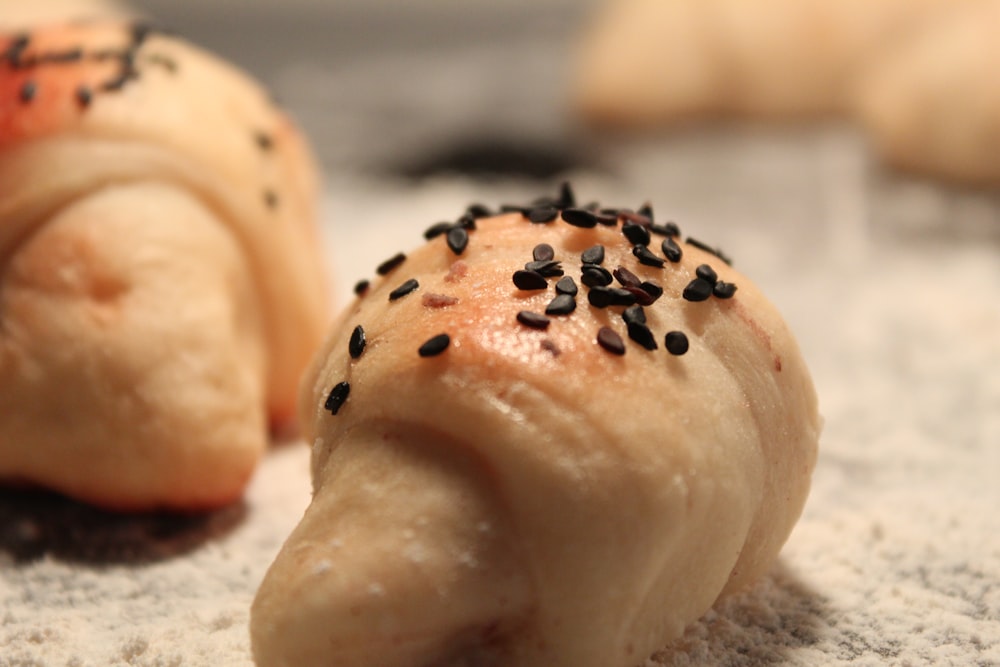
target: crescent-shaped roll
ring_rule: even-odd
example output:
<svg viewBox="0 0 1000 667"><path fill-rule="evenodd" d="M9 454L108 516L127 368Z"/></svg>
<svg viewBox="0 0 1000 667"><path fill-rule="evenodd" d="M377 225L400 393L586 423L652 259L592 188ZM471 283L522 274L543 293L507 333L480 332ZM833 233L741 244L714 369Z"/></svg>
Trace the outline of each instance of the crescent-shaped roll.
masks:
<svg viewBox="0 0 1000 667"><path fill-rule="evenodd" d="M257 84L225 62L181 40L134 23L97 21L51 26L0 38L0 387L0 478L44 486L100 506L126 510L157 508L201 509L238 499L266 443L269 425L292 421L299 375L322 339L329 306L316 225L316 176L313 160L299 131Z"/></svg>
<svg viewBox="0 0 1000 667"><path fill-rule="evenodd" d="M995 185L1000 182L1000 91L996 83L996 74L1000 69L1000 1L979 3L974 9L955 13L929 30L916 35L885 56L860 79L856 93L856 114L867 130L876 151L885 162L898 167L966 183Z"/></svg>
<svg viewBox="0 0 1000 667"><path fill-rule="evenodd" d="M857 75L893 43L961 6L973 6L982 0L608 0L595 15L580 38L573 91L574 104L585 118L602 123L626 125L655 125L674 121L731 114L770 118L784 118L832 114L849 110L851 85Z"/></svg>
<svg viewBox="0 0 1000 667"><path fill-rule="evenodd" d="M575 207L571 189L558 197L488 218L478 207L454 224L428 229L429 243L380 266L380 278L343 314L304 380L300 413L312 450L313 502L269 569L252 607L251 637L258 667L455 667L462 665L628 667L676 637L723 595L744 588L771 565L803 508L815 460L820 422L813 385L796 343L774 306L717 251L693 239L682 240L676 225L656 223L647 206L637 212Z"/></svg>

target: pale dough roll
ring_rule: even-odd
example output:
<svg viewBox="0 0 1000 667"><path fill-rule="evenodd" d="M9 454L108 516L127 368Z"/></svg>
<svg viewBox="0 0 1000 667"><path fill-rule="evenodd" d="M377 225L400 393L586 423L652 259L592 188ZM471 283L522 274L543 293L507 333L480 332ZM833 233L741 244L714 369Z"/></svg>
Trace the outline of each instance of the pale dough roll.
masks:
<svg viewBox="0 0 1000 667"><path fill-rule="evenodd" d="M313 161L299 131L256 83L228 64L191 45L137 23L94 21L45 27L0 38L0 258L2 262L0 368L4 390L0 411L0 477L48 486L86 501L120 509L212 507L238 498L268 439L267 425L292 421L298 377L321 339L330 306L316 227L316 177Z"/></svg>
<svg viewBox="0 0 1000 667"><path fill-rule="evenodd" d="M0 0L0 29L6 30L19 29L27 29L41 24L62 21L89 20L115 18L126 18L132 14L126 3L108 0Z"/></svg>
<svg viewBox="0 0 1000 667"><path fill-rule="evenodd" d="M601 7L580 38L573 89L574 103L584 117L597 122L628 125L654 125L679 120L728 114L783 118L831 114L848 110L850 87L856 74L878 58L880 53L900 39L964 5L975 5L980 0L610 0Z"/></svg>
<svg viewBox="0 0 1000 667"><path fill-rule="evenodd" d="M344 313L304 382L301 409L307 437L313 442L313 502L267 574L253 605L251 630L258 667L471 665L611 667L634 665L673 638L724 594L746 587L771 564L804 506L820 428L814 390L795 342L776 310L749 281L714 254L677 239L683 255L677 264L664 259L656 233L649 247L665 266L641 264L615 215L588 229L562 222L532 223L519 213L475 220L475 230L436 238L410 255ZM649 301L660 286L664 294L643 309L647 323L627 334L623 306L593 306L609 293L582 284L581 253L599 243L605 250L602 266L631 285L631 296ZM578 286L575 311L560 307L543 331L539 316L556 298L556 275L541 279L543 289L519 288L512 280L544 242ZM681 297L703 263L716 269L720 295L696 302ZM686 332L690 350L672 343L666 350L666 332ZM648 284L638 288L620 266ZM563 212L587 223L587 212Z"/></svg>
<svg viewBox="0 0 1000 667"><path fill-rule="evenodd" d="M856 114L866 128L878 154L890 165L973 184L997 184L1000 179L1000 89L995 83L1000 68L1000 2L986 2L971 10L956 13L930 30L915 36L888 54L859 81L856 93Z"/></svg>

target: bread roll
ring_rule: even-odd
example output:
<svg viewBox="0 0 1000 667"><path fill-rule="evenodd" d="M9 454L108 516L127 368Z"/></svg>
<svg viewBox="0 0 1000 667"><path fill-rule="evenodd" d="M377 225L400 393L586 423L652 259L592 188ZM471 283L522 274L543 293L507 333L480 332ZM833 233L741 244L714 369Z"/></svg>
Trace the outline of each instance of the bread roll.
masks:
<svg viewBox="0 0 1000 667"><path fill-rule="evenodd" d="M22 0L0 0L0 29L5 30L23 29L49 22L87 20L116 18L121 19L127 18L131 13L126 4L115 0L33 0L29 2Z"/></svg>
<svg viewBox="0 0 1000 667"><path fill-rule="evenodd" d="M466 216L422 247L381 267L385 274L342 315L304 380L300 413L312 451L313 500L264 579L251 610L252 647L258 667L409 667L469 665L611 667L634 665L678 635L721 596L744 588L769 567L792 529L807 496L820 427L814 388L795 341L773 305L717 252L652 219L651 211L600 213L575 207L568 187L559 198L493 217Z"/></svg>
<svg viewBox="0 0 1000 667"><path fill-rule="evenodd" d="M955 13L929 30L913 37L886 56L866 73L857 86L856 114L867 129L877 152L884 161L895 166L966 183L997 185L1000 180L1000 91L995 82L1000 66L1000 2L986 2L966 11Z"/></svg>
<svg viewBox="0 0 1000 667"><path fill-rule="evenodd" d="M586 118L596 122L624 125L650 125L723 114L776 118L824 115L849 110L850 88L855 76L895 41L961 7L978 4L981 0L608 0L581 36L574 87L574 104Z"/></svg>
<svg viewBox="0 0 1000 667"><path fill-rule="evenodd" d="M266 443L268 425L292 420L298 379L327 324L328 303L316 229L314 164L300 133L258 85L226 63L182 41L134 23L90 22L50 27L0 38L0 381L0 478L45 486L97 505L126 510L158 508L201 509L238 499Z"/></svg>

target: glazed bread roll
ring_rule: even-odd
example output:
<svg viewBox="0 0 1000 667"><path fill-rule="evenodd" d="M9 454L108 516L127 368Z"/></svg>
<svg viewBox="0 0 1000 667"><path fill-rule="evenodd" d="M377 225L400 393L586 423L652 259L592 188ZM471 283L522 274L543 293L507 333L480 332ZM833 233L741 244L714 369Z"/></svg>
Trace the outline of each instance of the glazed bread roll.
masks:
<svg viewBox="0 0 1000 667"><path fill-rule="evenodd" d="M326 325L328 304L315 223L316 175L311 157L299 132L259 86L226 63L182 41L133 23L89 22L8 35L0 43L0 395L0 479L45 486L82 500L114 509L206 509L238 499L268 439L268 426L293 420L297 382Z"/></svg>
<svg viewBox="0 0 1000 667"><path fill-rule="evenodd" d="M603 5L581 37L573 95L575 106L591 121L622 125L648 125L723 114L778 118L820 115L847 111L850 107L850 92L855 76L895 42L963 6L977 5L982 0L611 0Z"/></svg>
<svg viewBox="0 0 1000 667"><path fill-rule="evenodd" d="M651 211L577 209L570 189L558 196L490 218L477 206L455 224L432 227L428 244L380 266L383 275L342 315L304 380L300 415L312 450L313 500L270 568L253 603L251 625L253 655L259 667L440 667L466 665L613 667L634 665L678 635L721 596L745 587L771 565L803 508L815 459L820 425L814 388L795 341L773 305L717 251L693 239L683 241L675 225L655 222Z"/></svg>
<svg viewBox="0 0 1000 667"><path fill-rule="evenodd" d="M966 11L955 13L929 30L913 37L884 58L861 78L856 90L856 111L882 160L894 166L967 183L1000 184L1000 90L995 83L1000 66L1000 2L983 2Z"/></svg>

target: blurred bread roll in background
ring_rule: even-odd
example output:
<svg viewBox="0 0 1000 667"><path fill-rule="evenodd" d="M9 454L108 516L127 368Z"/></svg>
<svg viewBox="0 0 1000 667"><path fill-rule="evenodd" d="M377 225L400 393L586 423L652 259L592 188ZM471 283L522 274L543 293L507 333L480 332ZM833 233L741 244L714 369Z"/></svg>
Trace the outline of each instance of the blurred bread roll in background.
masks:
<svg viewBox="0 0 1000 667"><path fill-rule="evenodd" d="M1000 185L1000 2L982 2L967 10L953 13L927 30L920 31L865 70L858 83L854 100L856 116L868 131L876 151L888 163L906 169L966 183Z"/></svg>
<svg viewBox="0 0 1000 667"><path fill-rule="evenodd" d="M106 18L126 18L135 14L125 3L112 0L0 0L0 30L16 30L25 29L45 23Z"/></svg>
<svg viewBox="0 0 1000 667"><path fill-rule="evenodd" d="M574 92L577 107L592 121L616 124L656 124L686 118L726 114L742 114L766 117L790 117L832 113L846 110L852 77L908 32L934 19L942 9L950 11L959 4L975 4L975 0L862 0L610 0L593 18L581 40Z"/></svg>
<svg viewBox="0 0 1000 667"><path fill-rule="evenodd" d="M611 0L600 7L580 36L572 85L573 106L586 121L598 127L655 128L720 117L783 121L832 116L858 120L866 127L878 154L894 166L967 183L1000 185L1000 167L994 156L1000 153L1000 95L993 79L1000 68L1000 49L994 44L1000 32L998 0Z"/></svg>
<svg viewBox="0 0 1000 667"><path fill-rule="evenodd" d="M0 37L0 387L0 480L44 486L83 501L122 511L161 508L195 510L218 506L238 499L267 443L269 426L292 422L299 376L322 336L330 305L317 228L317 176L310 150L293 122L258 84L229 64L188 43L139 23L112 20L49 25Z"/></svg>

